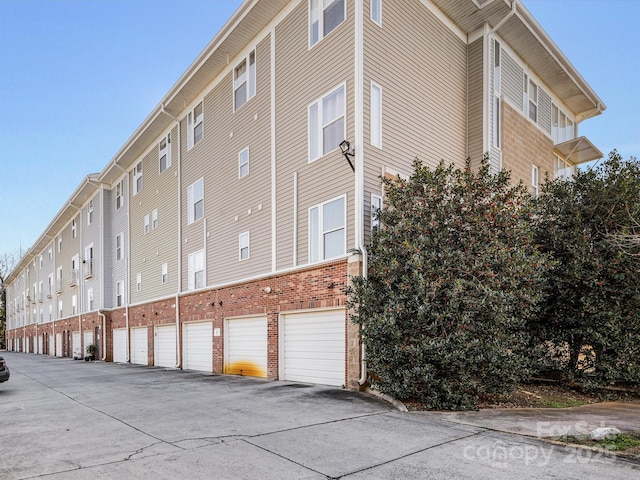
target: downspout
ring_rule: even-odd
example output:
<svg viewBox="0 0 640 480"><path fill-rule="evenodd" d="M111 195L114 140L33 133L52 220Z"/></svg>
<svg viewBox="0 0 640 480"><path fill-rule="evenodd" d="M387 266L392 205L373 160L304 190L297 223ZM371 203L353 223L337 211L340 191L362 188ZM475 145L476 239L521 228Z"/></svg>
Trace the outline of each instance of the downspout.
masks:
<svg viewBox="0 0 640 480"><path fill-rule="evenodd" d="M102 352L101 361L106 361L106 315L99 310L97 311L98 315L103 318L102 319Z"/></svg>
<svg viewBox="0 0 640 480"><path fill-rule="evenodd" d="M355 57L354 61L355 91L355 114L354 118L355 136L355 144L358 148L354 151L359 157L354 159L356 163L355 182L355 201L356 205L355 218L355 234L356 246L362 254L362 276L367 279L367 252L364 243L364 127L364 96L363 92L364 86L364 14L362 2L355 2ZM365 357L366 349L364 343L361 339L361 373L357 384L364 385L368 378L366 361Z"/></svg>

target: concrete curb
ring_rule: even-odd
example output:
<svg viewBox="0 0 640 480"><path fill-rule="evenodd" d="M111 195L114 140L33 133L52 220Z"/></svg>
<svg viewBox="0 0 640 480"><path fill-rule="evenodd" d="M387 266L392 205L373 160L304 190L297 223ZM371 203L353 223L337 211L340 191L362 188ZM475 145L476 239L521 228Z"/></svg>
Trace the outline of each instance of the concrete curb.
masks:
<svg viewBox="0 0 640 480"><path fill-rule="evenodd" d="M374 390L369 387L367 387L364 391L367 393L382 399L389 403L397 410L403 412L408 412L407 408L402 402L391 396L387 394Z"/></svg>

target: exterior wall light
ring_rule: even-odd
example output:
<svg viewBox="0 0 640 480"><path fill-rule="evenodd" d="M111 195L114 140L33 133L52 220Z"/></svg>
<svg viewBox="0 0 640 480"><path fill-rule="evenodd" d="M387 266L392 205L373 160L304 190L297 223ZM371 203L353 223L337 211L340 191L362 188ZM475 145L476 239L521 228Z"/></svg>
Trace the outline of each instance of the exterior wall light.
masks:
<svg viewBox="0 0 640 480"><path fill-rule="evenodd" d="M348 162L354 172L355 172L355 169L353 164L350 158L348 157L354 157L355 155L355 148L351 147L351 146L350 142L345 139L339 145L341 152L344 156Z"/></svg>

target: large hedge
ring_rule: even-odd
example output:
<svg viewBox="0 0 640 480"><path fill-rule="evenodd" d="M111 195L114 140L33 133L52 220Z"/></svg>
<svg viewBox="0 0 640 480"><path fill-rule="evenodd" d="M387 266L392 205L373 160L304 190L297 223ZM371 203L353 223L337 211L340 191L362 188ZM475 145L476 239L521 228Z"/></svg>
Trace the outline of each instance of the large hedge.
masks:
<svg viewBox="0 0 640 480"><path fill-rule="evenodd" d="M601 385L618 382L640 383L640 163L634 157L625 162L615 150L598 166L577 172L572 180L554 180L544 185L536 207L539 213L536 240L554 260L554 265L547 274L544 308L538 322L532 323L532 332L539 342L547 342L555 348L549 350L556 353L549 366L563 371L567 378Z"/></svg>
<svg viewBox="0 0 640 480"><path fill-rule="evenodd" d="M385 205L379 216L382 226L373 236L369 251L369 278L355 278L350 293L350 304L353 310L352 320L360 325L373 386L398 398L419 401L434 409L475 409L479 395L486 393L504 393L529 374L532 362L527 325L537 316L548 260L535 247L530 198L525 188L511 186L508 172L490 174L486 158L479 172L442 163L433 170L415 160L413 175L408 179L385 180Z"/></svg>

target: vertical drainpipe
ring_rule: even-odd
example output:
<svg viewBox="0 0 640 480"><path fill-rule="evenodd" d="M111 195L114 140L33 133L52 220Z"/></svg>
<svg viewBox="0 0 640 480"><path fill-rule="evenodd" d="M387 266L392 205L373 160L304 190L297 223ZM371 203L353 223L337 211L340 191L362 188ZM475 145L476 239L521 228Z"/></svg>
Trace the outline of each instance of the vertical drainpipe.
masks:
<svg viewBox="0 0 640 480"><path fill-rule="evenodd" d="M354 114L355 142L356 147L354 160L356 169L355 176L355 240L356 248L362 252L362 274L366 279L367 273L367 252L364 243L364 117L364 11L363 1L355 1L355 23L354 94L355 99ZM365 357L365 344L361 341L361 360L359 384L363 385L367 379L367 369Z"/></svg>

